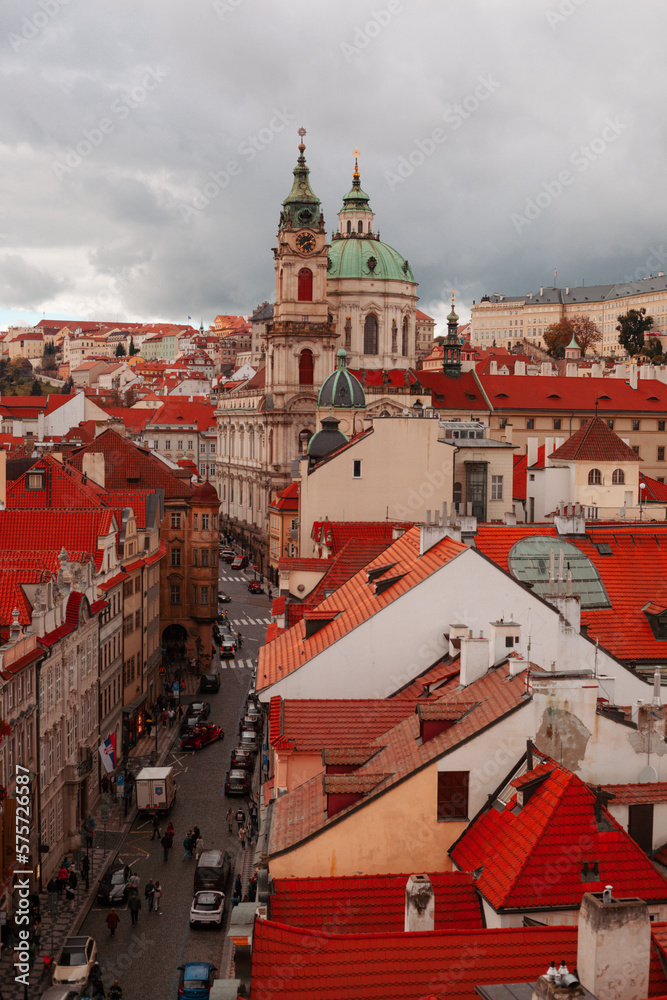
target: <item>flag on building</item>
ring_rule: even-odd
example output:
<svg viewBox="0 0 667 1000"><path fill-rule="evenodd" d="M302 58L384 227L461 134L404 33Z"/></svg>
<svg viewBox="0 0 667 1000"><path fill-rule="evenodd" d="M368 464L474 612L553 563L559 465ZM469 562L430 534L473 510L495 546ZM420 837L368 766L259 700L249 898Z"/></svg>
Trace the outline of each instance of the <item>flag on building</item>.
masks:
<svg viewBox="0 0 667 1000"><path fill-rule="evenodd" d="M107 773L113 771L116 767L116 757L115 734L112 734L99 746L98 751L101 757L104 768Z"/></svg>

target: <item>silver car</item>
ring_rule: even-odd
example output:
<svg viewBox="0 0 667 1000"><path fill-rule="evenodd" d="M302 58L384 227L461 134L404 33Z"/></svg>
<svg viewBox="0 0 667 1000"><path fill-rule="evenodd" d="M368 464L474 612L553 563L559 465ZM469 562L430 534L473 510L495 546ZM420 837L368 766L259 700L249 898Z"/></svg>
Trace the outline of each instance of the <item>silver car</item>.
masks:
<svg viewBox="0 0 667 1000"><path fill-rule="evenodd" d="M219 891L205 890L201 890L195 894L191 905L190 916L190 924L201 923L211 923L221 926L224 912L225 902L225 894Z"/></svg>

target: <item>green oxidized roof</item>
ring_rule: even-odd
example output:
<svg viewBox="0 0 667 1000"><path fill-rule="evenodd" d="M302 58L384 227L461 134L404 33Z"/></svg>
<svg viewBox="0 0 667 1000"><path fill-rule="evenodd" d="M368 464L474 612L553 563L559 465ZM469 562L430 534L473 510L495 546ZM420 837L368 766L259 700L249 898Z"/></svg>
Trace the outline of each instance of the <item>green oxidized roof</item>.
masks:
<svg viewBox="0 0 667 1000"><path fill-rule="evenodd" d="M347 355L345 349L341 348L337 353L337 369L327 377L321 386L318 396L318 407L332 406L338 408L346 407L355 408L362 408L366 406L364 390L359 381L347 368Z"/></svg>
<svg viewBox="0 0 667 1000"><path fill-rule="evenodd" d="M283 202L283 210L280 221L280 227L291 226L296 227L304 225L319 225L319 219L321 211L320 201L311 189L309 178L309 170L304 156L305 146L302 141L299 145L299 155L296 166L293 171L294 179L291 191Z"/></svg>
<svg viewBox="0 0 667 1000"><path fill-rule="evenodd" d="M411 268L405 259L393 248L372 238L353 238L334 239L328 246L330 264L327 273L328 278L345 278L388 279L415 282ZM373 268L373 258L376 264Z"/></svg>
<svg viewBox="0 0 667 1000"><path fill-rule="evenodd" d="M344 196L342 211L351 210L372 212L369 203L369 196L360 188L360 176L356 157L353 175L353 182L351 190Z"/></svg>

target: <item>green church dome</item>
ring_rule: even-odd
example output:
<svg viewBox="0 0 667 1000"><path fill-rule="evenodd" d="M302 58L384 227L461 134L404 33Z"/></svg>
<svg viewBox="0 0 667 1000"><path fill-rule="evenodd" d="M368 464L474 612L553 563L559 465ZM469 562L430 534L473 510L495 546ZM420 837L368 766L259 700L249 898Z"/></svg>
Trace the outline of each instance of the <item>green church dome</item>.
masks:
<svg viewBox="0 0 667 1000"><path fill-rule="evenodd" d="M337 353L337 369L327 377L321 386L318 396L318 407L324 407L329 406L339 408L362 408L366 406L364 390L359 381L347 368L347 355L345 349L341 348Z"/></svg>
<svg viewBox="0 0 667 1000"><path fill-rule="evenodd" d="M329 261L327 275L328 279L345 278L415 281L412 271L408 263L396 250L372 237L353 237L335 239L328 245Z"/></svg>

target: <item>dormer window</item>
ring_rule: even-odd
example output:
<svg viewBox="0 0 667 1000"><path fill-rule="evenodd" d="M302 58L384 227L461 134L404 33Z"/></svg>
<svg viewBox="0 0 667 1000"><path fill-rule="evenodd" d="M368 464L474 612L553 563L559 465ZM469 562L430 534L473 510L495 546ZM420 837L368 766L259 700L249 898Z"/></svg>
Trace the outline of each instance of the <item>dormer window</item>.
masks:
<svg viewBox="0 0 667 1000"><path fill-rule="evenodd" d="M26 488L29 490L43 490L45 487L45 470L40 470L38 471L28 473L26 479Z"/></svg>

